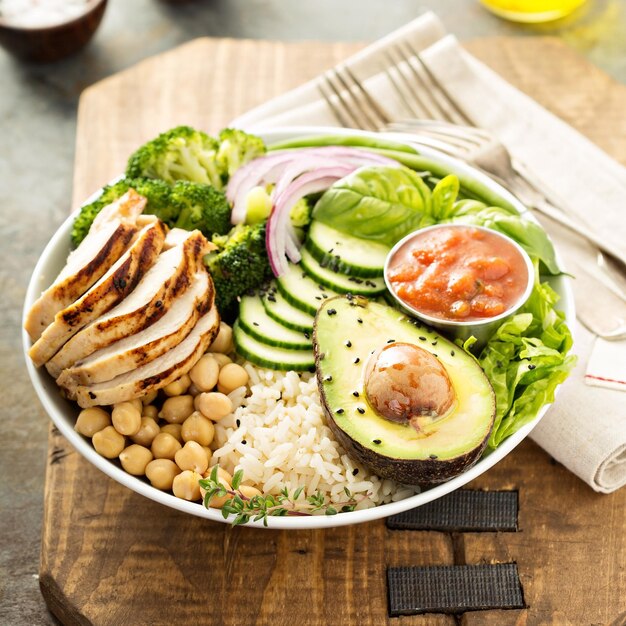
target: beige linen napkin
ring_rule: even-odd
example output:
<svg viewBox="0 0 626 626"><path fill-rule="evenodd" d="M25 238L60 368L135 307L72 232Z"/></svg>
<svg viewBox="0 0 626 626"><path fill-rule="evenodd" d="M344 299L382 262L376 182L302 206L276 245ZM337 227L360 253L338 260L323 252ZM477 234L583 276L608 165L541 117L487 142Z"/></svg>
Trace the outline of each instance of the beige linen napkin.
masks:
<svg viewBox="0 0 626 626"><path fill-rule="evenodd" d="M593 220L593 226L622 258L626 258L626 225L624 203L626 195L626 170L576 131L513 87L465 51L453 36L447 35L438 17L429 12L348 59L346 63L372 93L379 94L391 118L400 119L407 114L383 69L387 59L384 49L398 39L406 39L419 51L431 70L452 93L463 94L462 105L465 112L476 124L494 133L550 199L587 225ZM606 359L606 346L600 343L591 360L595 336L579 325L574 332L579 364L559 392L557 402L530 435L538 444L597 491L608 493L626 484L626 396L617 389L591 387L584 382L603 383L603 377L626 381L626 342L612 343ZM249 129L296 125L338 126L330 107L321 99L316 81L312 81L247 113L232 122L235 126ZM546 224L569 269L596 266L592 248L553 224ZM593 370L594 359L600 366Z"/></svg>

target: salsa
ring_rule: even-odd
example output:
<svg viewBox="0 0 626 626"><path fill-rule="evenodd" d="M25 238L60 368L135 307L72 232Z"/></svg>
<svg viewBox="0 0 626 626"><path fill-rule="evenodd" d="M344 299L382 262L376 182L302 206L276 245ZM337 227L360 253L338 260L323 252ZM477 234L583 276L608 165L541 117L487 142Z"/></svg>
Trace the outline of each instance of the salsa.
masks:
<svg viewBox="0 0 626 626"><path fill-rule="evenodd" d="M490 231L469 226L455 226L429 229L415 234L395 252L388 265L388 279L397 296L411 307L431 317L448 320L470 321L498 316L516 304L527 288L529 277L525 259L515 245L502 236Z"/></svg>

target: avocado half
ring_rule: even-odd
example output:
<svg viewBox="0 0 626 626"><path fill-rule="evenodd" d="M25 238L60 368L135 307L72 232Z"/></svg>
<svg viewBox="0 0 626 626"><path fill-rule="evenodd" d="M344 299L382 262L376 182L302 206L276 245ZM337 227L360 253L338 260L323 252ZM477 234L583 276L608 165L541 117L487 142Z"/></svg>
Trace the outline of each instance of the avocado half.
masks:
<svg viewBox="0 0 626 626"><path fill-rule="evenodd" d="M316 361L316 372L322 405L329 425L338 440L350 455L370 468L379 476L407 484L429 485L444 482L462 473L477 461L485 448L494 423L496 407L495 395L488 379L474 358L430 328L390 306L348 295L326 300L317 312L313 339ZM444 415L431 420L427 418L417 429L411 423L390 420L375 411L367 396L366 375L372 361L381 350L397 341L432 353L446 371L454 394L454 402Z"/></svg>

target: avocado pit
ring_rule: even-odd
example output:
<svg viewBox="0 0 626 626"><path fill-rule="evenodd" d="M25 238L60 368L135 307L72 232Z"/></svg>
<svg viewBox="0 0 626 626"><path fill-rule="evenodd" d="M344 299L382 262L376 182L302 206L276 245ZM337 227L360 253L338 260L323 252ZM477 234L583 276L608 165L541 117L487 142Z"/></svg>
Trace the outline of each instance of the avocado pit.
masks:
<svg viewBox="0 0 626 626"><path fill-rule="evenodd" d="M419 433L426 424L430 424L445 416L455 404L455 393L446 369L432 353L413 344L400 342L395 342L385 346L370 357L365 370L365 395L370 405L378 415L393 422L410 425Z"/></svg>

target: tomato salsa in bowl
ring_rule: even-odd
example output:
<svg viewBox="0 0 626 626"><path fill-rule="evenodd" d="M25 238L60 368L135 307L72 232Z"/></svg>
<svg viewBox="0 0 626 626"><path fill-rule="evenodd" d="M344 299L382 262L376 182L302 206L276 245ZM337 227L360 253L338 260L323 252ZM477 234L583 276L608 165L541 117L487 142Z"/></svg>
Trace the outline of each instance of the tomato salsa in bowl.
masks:
<svg viewBox="0 0 626 626"><path fill-rule="evenodd" d="M487 228L460 224L442 224L421 229L410 234L397 243L388 255L385 266L385 279L388 289L403 308L429 325L449 331L456 338L465 339L474 334L480 343L485 342L503 319L513 314L526 302L533 288L534 270L531 260L523 249L509 237Z"/></svg>

